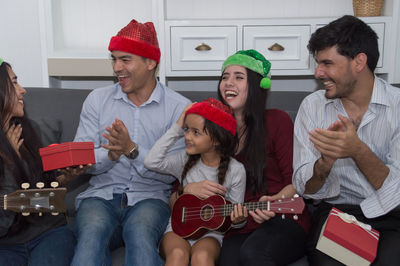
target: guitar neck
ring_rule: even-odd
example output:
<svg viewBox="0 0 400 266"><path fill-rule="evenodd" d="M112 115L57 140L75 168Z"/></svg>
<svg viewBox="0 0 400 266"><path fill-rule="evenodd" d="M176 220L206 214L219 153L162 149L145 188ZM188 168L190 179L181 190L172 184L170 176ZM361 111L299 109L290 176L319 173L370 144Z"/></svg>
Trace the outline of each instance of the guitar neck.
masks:
<svg viewBox="0 0 400 266"><path fill-rule="evenodd" d="M271 211L278 213L301 214L305 206L303 199L299 197L295 198L279 199L275 201L256 202L252 202L242 203L243 207L246 207L248 211L254 211L257 209ZM223 216L230 216L230 214L234 208L234 204L228 204L221 206L221 212Z"/></svg>
<svg viewBox="0 0 400 266"><path fill-rule="evenodd" d="M265 201L267 202L251 202L243 203L242 206L247 208L248 211L255 211L256 209L265 210L270 210L270 201ZM231 213L234 209L235 204L227 204L222 207L223 211L223 216L230 216Z"/></svg>
<svg viewBox="0 0 400 266"><path fill-rule="evenodd" d="M2 209L17 212L27 213L58 212L66 212L65 202L66 188L44 188L42 189L36 189L18 190L12 193L2 196L0 200L0 205Z"/></svg>

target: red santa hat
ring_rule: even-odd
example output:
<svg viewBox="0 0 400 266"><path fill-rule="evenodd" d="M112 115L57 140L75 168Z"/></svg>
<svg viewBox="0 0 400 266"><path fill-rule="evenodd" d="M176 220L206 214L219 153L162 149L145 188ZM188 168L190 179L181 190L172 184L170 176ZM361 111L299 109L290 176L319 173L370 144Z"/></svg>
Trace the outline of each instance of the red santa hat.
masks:
<svg viewBox="0 0 400 266"><path fill-rule="evenodd" d="M157 36L154 26L152 22L140 23L133 19L130 23L119 31L117 35L111 38L108 50L112 52L115 50L129 53L133 54L154 60L159 63L161 54L158 43Z"/></svg>
<svg viewBox="0 0 400 266"><path fill-rule="evenodd" d="M213 98L209 98L201 102L196 103L189 109L186 111L185 115L191 114L195 114L199 115L223 128L229 132L234 136L236 135L236 130L237 124L236 120L233 115L233 113L230 107L224 104L220 101Z"/></svg>

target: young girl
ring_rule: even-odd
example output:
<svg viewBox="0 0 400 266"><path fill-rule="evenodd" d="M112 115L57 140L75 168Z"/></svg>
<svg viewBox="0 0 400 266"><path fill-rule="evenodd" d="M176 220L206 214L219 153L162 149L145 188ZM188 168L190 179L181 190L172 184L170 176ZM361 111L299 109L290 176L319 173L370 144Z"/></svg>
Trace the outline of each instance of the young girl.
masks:
<svg viewBox="0 0 400 266"><path fill-rule="evenodd" d="M189 105L184 111L176 124L169 129L164 136L159 139L147 155L144 163L147 168L174 176L181 182L178 192L182 192L185 185L191 182L196 182L208 180L221 184L227 189L226 198L233 203L243 202L245 187L245 170L242 164L231 158L236 148L237 142L235 137L236 133L236 122L229 107L214 99L208 99L202 102ZM210 232L197 240L186 240L171 231L171 221L162 240L160 251L166 260L166 265L188 265L190 260L191 266L204 265L214 265L219 255L223 234L215 231ZM240 203L231 214L232 227L243 227L246 218L241 210ZM176 154L167 156L167 151L184 133L187 150Z"/></svg>

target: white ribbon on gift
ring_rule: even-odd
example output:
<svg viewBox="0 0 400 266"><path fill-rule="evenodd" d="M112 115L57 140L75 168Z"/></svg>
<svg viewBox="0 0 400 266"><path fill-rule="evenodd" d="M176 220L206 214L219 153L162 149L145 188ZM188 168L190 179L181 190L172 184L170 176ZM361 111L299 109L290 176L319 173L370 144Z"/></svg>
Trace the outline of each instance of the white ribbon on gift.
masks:
<svg viewBox="0 0 400 266"><path fill-rule="evenodd" d="M379 233L372 231L372 229L371 225L363 223L357 220L354 216L347 213L340 212L336 211L338 210L332 209L332 214L339 217L340 218L344 221L348 223L352 223L362 228L374 238L377 240L379 239Z"/></svg>

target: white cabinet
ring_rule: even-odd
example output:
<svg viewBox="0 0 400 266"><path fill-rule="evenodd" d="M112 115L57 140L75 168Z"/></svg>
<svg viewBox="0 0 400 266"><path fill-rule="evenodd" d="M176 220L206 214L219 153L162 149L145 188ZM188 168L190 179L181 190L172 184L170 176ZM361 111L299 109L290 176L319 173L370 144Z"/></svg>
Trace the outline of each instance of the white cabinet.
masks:
<svg viewBox="0 0 400 266"><path fill-rule="evenodd" d="M174 26L170 28L171 41L169 46L167 46L170 51L171 59L170 64L171 68L167 71L167 75L173 75L175 71L215 71L220 69L223 62L229 55L234 53L237 49L236 43L237 37L237 27L232 26L208 27L186 27Z"/></svg>
<svg viewBox="0 0 400 266"><path fill-rule="evenodd" d="M315 66L314 61L308 50L307 45L312 33L318 28L337 18L274 18L276 19L238 20L169 20L165 21L166 43L166 77L195 76L220 76L220 68L224 60L238 50L245 49L255 49L263 54L271 63L271 73L275 76L290 76L313 75ZM380 17L361 18L376 31L378 38L380 57L375 73L386 74L391 71L393 49L390 45L393 41L390 33L392 17Z"/></svg>
<svg viewBox="0 0 400 266"><path fill-rule="evenodd" d="M306 47L311 33L311 25L268 25L266 26L243 26L243 49L255 49L264 55L267 59L271 61L271 71L280 70L310 70L310 62L308 52Z"/></svg>

